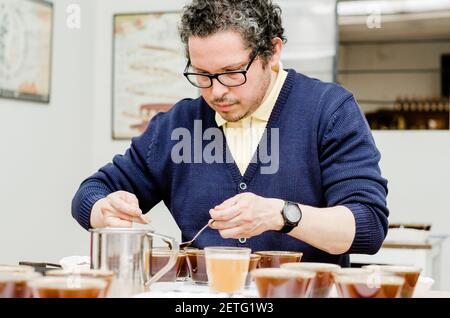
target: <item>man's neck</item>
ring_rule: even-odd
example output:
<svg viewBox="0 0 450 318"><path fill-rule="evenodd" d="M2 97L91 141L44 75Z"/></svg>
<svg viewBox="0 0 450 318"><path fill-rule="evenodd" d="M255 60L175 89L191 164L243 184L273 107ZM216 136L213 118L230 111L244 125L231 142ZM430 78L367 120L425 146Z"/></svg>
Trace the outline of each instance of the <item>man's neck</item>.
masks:
<svg viewBox="0 0 450 318"><path fill-rule="evenodd" d="M272 90L273 89L276 82L277 77L279 73L272 69L271 68L270 77L270 82L265 94L264 97L259 105L252 111L245 116L245 118L249 117L260 107L265 103Z"/></svg>

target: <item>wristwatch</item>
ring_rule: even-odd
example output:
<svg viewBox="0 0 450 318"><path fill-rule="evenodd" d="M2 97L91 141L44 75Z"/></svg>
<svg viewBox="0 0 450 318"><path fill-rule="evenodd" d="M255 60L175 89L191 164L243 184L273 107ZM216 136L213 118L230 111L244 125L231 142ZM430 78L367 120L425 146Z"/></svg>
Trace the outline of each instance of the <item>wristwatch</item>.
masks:
<svg viewBox="0 0 450 318"><path fill-rule="evenodd" d="M299 223L302 217L302 212L298 204L293 202L287 201L286 200L283 208L281 212L284 221L284 225L278 232L284 233L288 233L294 229Z"/></svg>

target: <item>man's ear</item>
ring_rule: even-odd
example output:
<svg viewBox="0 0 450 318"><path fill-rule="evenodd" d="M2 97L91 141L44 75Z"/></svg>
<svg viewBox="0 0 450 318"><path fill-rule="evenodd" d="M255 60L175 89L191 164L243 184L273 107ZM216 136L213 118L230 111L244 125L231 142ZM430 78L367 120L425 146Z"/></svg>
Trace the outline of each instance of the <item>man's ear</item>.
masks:
<svg viewBox="0 0 450 318"><path fill-rule="evenodd" d="M272 55L270 59L269 64L272 70L276 70L278 68L282 50L283 43L281 39L282 38L276 37L272 39L272 43L274 46L272 53Z"/></svg>

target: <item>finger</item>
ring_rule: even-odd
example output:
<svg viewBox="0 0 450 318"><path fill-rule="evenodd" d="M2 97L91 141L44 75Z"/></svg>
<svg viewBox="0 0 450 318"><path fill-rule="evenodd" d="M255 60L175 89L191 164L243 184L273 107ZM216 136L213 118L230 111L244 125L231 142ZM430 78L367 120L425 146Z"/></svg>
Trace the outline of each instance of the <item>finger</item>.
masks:
<svg viewBox="0 0 450 318"><path fill-rule="evenodd" d="M233 219L226 221L215 221L213 226L210 226L214 229L219 230L230 229L238 227L242 225L242 221L238 218L233 218Z"/></svg>
<svg viewBox="0 0 450 318"><path fill-rule="evenodd" d="M113 217L132 222L143 224L149 224L151 220L149 220L142 215L139 217L132 216L119 211L110 206L111 207L105 207L104 210L104 216L107 217Z"/></svg>
<svg viewBox="0 0 450 318"><path fill-rule="evenodd" d="M123 228L129 228L132 226L132 222L125 220L124 220L110 216L105 219L105 223L106 227Z"/></svg>
<svg viewBox="0 0 450 318"><path fill-rule="evenodd" d="M144 224L149 224L151 223L151 219L150 218L145 216L143 214L134 222Z"/></svg>
<svg viewBox="0 0 450 318"><path fill-rule="evenodd" d="M139 202L136 196L132 193L124 191L119 191L119 196L126 202L130 204L135 206L139 206Z"/></svg>
<svg viewBox="0 0 450 318"><path fill-rule="evenodd" d="M215 206L214 210L215 209L223 209L228 208L236 204L239 200L241 194L238 194L226 200L219 205Z"/></svg>
<svg viewBox="0 0 450 318"><path fill-rule="evenodd" d="M128 203L119 197L115 196L111 196L107 198L109 198L109 202L113 209L132 216L139 217L142 213L142 212L139 207L136 206L129 203Z"/></svg>
<svg viewBox="0 0 450 318"><path fill-rule="evenodd" d="M234 205L225 209L212 209L209 211L211 218L215 220L216 221L227 221L238 216L241 212L241 210L242 206L238 203Z"/></svg>
<svg viewBox="0 0 450 318"><path fill-rule="evenodd" d="M220 230L219 232L222 237L222 238L226 239L228 238L237 239L242 238L246 238L248 237L246 232L244 228L242 227L235 227L235 228Z"/></svg>

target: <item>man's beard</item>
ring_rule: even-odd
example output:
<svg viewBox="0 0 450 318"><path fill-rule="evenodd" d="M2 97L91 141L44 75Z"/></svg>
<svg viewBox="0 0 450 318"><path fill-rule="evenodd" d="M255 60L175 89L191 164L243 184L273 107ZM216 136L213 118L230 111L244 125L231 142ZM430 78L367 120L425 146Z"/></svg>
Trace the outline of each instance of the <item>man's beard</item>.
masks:
<svg viewBox="0 0 450 318"><path fill-rule="evenodd" d="M264 98L268 92L267 91L270 84L270 76L265 79L260 90L260 94L258 96L256 101L247 110L244 114L228 114L220 115L228 122L236 122L251 115L261 104ZM216 99L212 101L212 105L219 104L227 104L240 105L240 102L237 100L229 100L226 98L222 98L220 99Z"/></svg>

